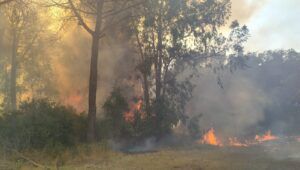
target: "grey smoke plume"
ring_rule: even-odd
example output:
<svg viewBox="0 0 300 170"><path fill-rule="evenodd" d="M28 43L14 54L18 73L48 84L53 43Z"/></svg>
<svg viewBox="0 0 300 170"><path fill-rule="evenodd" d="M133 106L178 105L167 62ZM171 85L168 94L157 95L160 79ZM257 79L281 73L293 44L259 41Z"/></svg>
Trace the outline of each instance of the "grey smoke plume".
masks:
<svg viewBox="0 0 300 170"><path fill-rule="evenodd" d="M210 70L205 70L200 76L199 80L196 82L197 86L194 92L193 98L188 108L188 114L201 114L203 115L200 120L199 125L202 129L215 128L216 132L225 137L232 136L238 136L245 135L250 132L252 128L264 119L264 110L269 100L265 93L257 87L255 83L249 79L246 71L240 71L233 74L229 73L225 73L222 77L224 87L223 89L218 86L216 79L216 75Z"/></svg>
<svg viewBox="0 0 300 170"><path fill-rule="evenodd" d="M260 58L251 58L247 63L249 68L242 70L238 70L233 73L224 72L222 76L223 84L223 89L218 86L215 74L210 70L204 70L198 81L196 81L197 86L194 93L194 97L190 104L187 108L188 114L193 115L202 114L199 124L202 129L215 128L215 130L226 137L239 136L247 136L265 132L270 129L274 134L281 136L288 136L299 135L300 127L298 123L300 119L299 112L299 86L300 82L299 77L300 70L299 66L300 62L298 53L292 50L283 51L282 49L277 51L270 51L260 54ZM261 58L264 55L264 59Z"/></svg>

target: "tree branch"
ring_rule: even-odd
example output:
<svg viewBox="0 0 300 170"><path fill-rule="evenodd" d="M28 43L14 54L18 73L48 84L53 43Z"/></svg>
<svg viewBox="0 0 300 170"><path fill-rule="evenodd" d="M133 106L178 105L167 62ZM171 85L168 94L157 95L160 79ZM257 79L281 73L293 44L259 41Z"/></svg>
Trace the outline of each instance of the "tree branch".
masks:
<svg viewBox="0 0 300 170"><path fill-rule="evenodd" d="M128 10L143 4L144 3L146 2L143 1L141 2L139 2L128 6L126 5L122 5L123 8L116 10L106 11L103 17L104 18L108 17L109 16L116 15Z"/></svg>
<svg viewBox="0 0 300 170"><path fill-rule="evenodd" d="M69 9L73 10L72 9L69 5L68 6L69 2L61 3L54 1L56 0L51 0L51 1L50 5L49 3L36 3L40 5L40 6L47 7L59 7L61 8L71 10ZM87 11L80 9L76 8L77 11L81 13L83 13L89 15L94 15L97 14L89 11Z"/></svg>
<svg viewBox="0 0 300 170"><path fill-rule="evenodd" d="M86 31L92 35L94 34L94 31L91 29L89 27L85 22L84 20L79 13L72 1L73 0L68 0L68 1L70 5L71 9L78 20L81 26L83 26L83 27Z"/></svg>

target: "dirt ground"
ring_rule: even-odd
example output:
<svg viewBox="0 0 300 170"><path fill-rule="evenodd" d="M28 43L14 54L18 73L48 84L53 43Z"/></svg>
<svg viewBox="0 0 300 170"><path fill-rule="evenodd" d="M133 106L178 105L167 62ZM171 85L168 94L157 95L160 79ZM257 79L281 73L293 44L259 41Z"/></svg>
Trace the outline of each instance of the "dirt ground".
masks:
<svg viewBox="0 0 300 170"><path fill-rule="evenodd" d="M70 151L61 156L55 160L43 158L36 153L27 153L34 161L38 162L42 165L46 165L51 169L57 169L56 164L62 170L82 170L89 169L118 170L300 170L300 147L296 146L297 147L280 147L272 146L272 149L264 146L257 147L241 148L224 147L222 148L208 146L204 146L177 148L166 148L155 151L140 153L125 153L115 152L95 147L87 149L83 149L78 153ZM39 167L35 167L28 161L20 159L14 159L14 161L8 160L0 162L0 169L22 169L26 170L37 169L46 169Z"/></svg>

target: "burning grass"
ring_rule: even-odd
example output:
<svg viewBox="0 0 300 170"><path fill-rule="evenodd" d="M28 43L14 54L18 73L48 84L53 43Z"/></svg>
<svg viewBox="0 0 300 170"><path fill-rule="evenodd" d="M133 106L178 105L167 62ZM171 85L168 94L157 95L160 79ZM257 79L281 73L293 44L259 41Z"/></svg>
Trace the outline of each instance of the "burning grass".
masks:
<svg viewBox="0 0 300 170"><path fill-rule="evenodd" d="M268 131L263 135L261 136L257 135L255 136L255 140L261 143L264 142L269 141L276 140L279 138L276 136L272 135L271 131L270 130Z"/></svg>
<svg viewBox="0 0 300 170"><path fill-rule="evenodd" d="M205 144L222 147L223 146L242 147L247 147L264 143L264 142L273 141L280 139L280 138L272 134L272 133L270 130L265 133L266 134L260 135L255 135L254 139L244 140L243 141L239 139L236 137L229 137L228 139L224 140L223 140L219 137L218 136L215 131L214 128L211 128L208 132L204 134L202 138L197 142L200 144Z"/></svg>

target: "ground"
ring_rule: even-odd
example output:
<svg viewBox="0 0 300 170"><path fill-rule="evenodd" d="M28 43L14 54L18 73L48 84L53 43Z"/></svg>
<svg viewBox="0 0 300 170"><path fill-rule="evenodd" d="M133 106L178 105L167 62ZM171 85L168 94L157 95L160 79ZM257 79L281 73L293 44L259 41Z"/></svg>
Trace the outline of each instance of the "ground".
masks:
<svg viewBox="0 0 300 170"><path fill-rule="evenodd" d="M230 147L225 147L221 148L217 147L206 146L171 148L166 148L149 152L137 153L126 153L116 152L101 148L101 147L94 146L92 147L86 147L76 151L68 151L56 159L52 159L47 156L43 157L33 152L23 154L30 155L31 159L43 165L47 165L52 169L56 169L55 164L61 165L60 170L72 170L76 169L81 170L89 169L118 170L197 170L300 170L300 157L295 156L279 156L285 152L279 151L269 152L270 150L266 151L265 147L234 148ZM39 169L45 169L34 167L30 162L23 160L25 159L15 157L14 159L3 161L0 164L0 169L22 169L26 170Z"/></svg>

